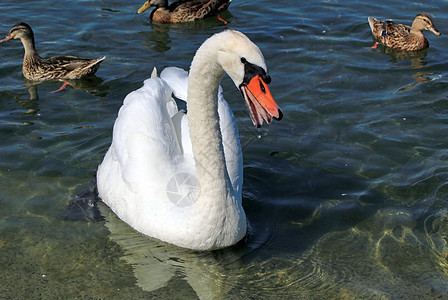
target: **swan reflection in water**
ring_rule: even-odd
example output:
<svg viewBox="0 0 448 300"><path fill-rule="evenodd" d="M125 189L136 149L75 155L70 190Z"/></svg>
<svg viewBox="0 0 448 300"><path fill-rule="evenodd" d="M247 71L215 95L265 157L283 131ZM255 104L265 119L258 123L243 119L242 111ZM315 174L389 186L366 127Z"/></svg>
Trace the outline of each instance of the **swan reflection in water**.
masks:
<svg viewBox="0 0 448 300"><path fill-rule="evenodd" d="M225 282L231 279L235 280L235 271L245 269L241 258L255 249L247 245L239 245L226 249L214 251L194 251L174 246L142 235L123 222L102 202L98 202L101 213L106 219L106 226L110 232L110 239L120 245L124 252L123 259L127 264L131 265L139 287L146 291L154 291L168 285L169 281L175 278L187 281L200 299L222 298L230 293L232 285Z"/></svg>

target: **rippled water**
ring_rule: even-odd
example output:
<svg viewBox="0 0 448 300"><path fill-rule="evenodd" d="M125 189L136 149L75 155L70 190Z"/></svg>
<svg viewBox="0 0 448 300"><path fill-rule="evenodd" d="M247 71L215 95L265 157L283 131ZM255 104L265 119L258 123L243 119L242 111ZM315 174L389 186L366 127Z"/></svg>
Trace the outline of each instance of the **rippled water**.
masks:
<svg viewBox="0 0 448 300"><path fill-rule="evenodd" d="M448 197L447 86L447 61L448 7L445 1L406 2L398 1L361 2L357 1L234 1L223 17L231 22L226 26L215 17L192 24L165 26L150 24L147 15L134 14L143 1L22 1L2 0L0 35L5 35L16 22L25 21L33 27L41 56L68 54L90 57L108 56L94 79L78 82L61 93L50 93L61 85L57 82L48 82L32 87L21 75L22 45L16 40L0 45L0 136L1 146L0 171L0 298L145 298L152 297L186 299L203 298L345 298L448 298ZM244 149L244 204L252 229L245 242L225 250L210 252L192 252L146 238L135 232L102 207L106 222L82 222L64 221L68 201L88 189L95 171L110 143L113 123L125 95L141 86L155 65L159 70L172 65L187 69L197 47L209 36L227 28L234 28L247 34L263 50L272 78L271 91L284 112L284 119L257 130L252 126L239 93L227 77L223 82L225 96L235 113ZM408 24L420 12L430 12L442 36L438 37L426 32L431 48L407 56L402 53L364 49L373 44L366 17L390 18Z"/></svg>

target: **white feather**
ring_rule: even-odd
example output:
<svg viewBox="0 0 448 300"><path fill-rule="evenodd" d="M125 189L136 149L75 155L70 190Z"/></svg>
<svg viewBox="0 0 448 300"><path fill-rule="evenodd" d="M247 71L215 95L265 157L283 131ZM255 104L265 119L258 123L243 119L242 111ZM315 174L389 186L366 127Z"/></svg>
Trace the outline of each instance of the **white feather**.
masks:
<svg viewBox="0 0 448 300"><path fill-rule="evenodd" d="M165 68L158 79L155 68L150 79L145 80L143 86L126 97L114 125L112 143L98 169L97 176L98 191L101 198L120 218L141 233L186 248L205 250L224 247L237 243L246 233L246 218L241 203L241 193L243 180L242 153L236 125L232 111L222 95L222 88L218 86L224 71L215 64L208 63L216 59L213 55L220 55L222 49L232 51L239 48L247 58L266 66L259 50L244 34L227 31L209 38L201 47L203 55L198 52L193 61L190 79L186 71L176 68ZM180 205L173 200L173 181L184 179L176 184L194 187L183 194L192 202ZM188 113L178 109L175 100L170 96L174 93L177 98L193 102L187 103ZM227 71L235 74L233 81L243 78L243 68L238 67ZM226 69L232 68L229 59L240 62L240 56L226 53ZM199 69L211 75L199 79ZM197 78L204 86L190 86ZM219 132L212 131L217 121ZM208 93L217 90L219 95Z"/></svg>

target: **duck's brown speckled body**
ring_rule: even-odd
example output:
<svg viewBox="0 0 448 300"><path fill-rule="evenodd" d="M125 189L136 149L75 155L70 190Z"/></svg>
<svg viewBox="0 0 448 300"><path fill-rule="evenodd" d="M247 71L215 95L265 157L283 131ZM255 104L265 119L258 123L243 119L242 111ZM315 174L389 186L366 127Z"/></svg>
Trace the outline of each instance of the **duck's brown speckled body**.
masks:
<svg viewBox="0 0 448 300"><path fill-rule="evenodd" d="M391 21L381 21L375 18L371 17L368 18L369 23L373 36L383 45L394 49L412 51L426 49L429 45L429 43L422 33L422 30L429 30L436 35L442 34L437 30L433 24L431 17L427 14L422 13L416 16L411 27L409 26L395 23Z"/></svg>
<svg viewBox="0 0 448 300"><path fill-rule="evenodd" d="M97 59L88 59L71 56L59 56L48 58L44 58L40 57L35 48L34 35L30 26L25 23L19 23L12 28L6 38L0 42L4 42L11 39L20 39L24 47L25 52L22 69L23 74L27 79L36 81L47 80L62 80L81 79L93 75L98 69L101 63L106 57L102 57Z"/></svg>
<svg viewBox="0 0 448 300"><path fill-rule="evenodd" d="M180 0L168 5L168 0L146 0L145 4L138 10L139 14L151 7L155 7L150 16L151 20L156 23L177 23L190 22L214 16L227 9L230 4L231 0Z"/></svg>

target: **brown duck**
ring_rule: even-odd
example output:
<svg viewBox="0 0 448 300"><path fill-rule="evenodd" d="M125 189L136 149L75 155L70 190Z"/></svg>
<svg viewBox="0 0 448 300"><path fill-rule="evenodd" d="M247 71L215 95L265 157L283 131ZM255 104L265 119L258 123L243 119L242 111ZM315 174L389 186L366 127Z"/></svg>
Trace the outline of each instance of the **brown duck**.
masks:
<svg viewBox="0 0 448 300"><path fill-rule="evenodd" d="M156 7L151 13L149 18L156 23L177 23L190 22L214 16L227 9L230 4L231 0L180 0L168 5L168 0L146 0L145 4L137 12L141 13L151 7Z"/></svg>
<svg viewBox="0 0 448 300"><path fill-rule="evenodd" d="M436 35L442 35L434 26L431 17L427 14L423 13L416 16L411 26L395 23L391 21L381 21L375 18L371 17L368 18L369 23L373 36L379 41L371 48L376 48L379 42L385 46L395 49L411 51L424 49L428 47L429 43L422 33L422 30L429 30Z"/></svg>
<svg viewBox="0 0 448 300"><path fill-rule="evenodd" d="M23 74L27 79L36 81L47 80L62 80L81 79L93 75L98 69L105 56L97 59L88 59L71 56L59 56L48 58L41 58L35 48L34 34L30 26L25 23L20 23L13 26L6 38L0 41L1 42L5 42L11 39L20 39L24 47L25 51L22 69Z"/></svg>

